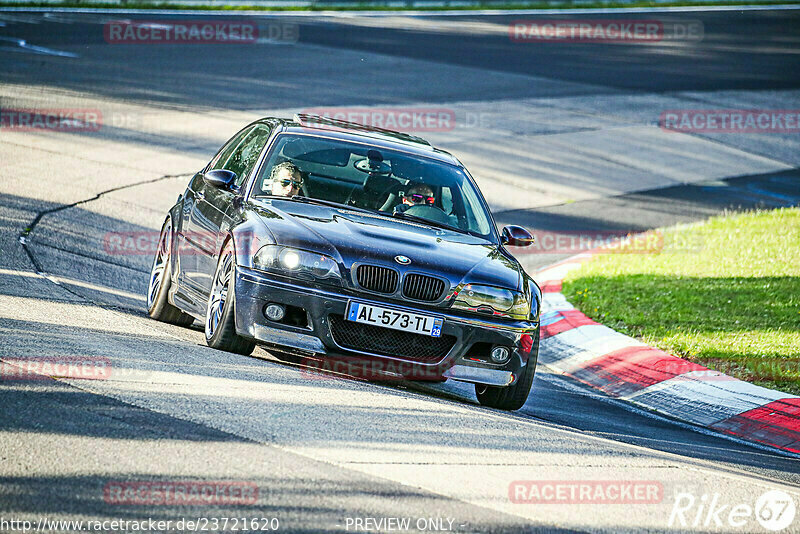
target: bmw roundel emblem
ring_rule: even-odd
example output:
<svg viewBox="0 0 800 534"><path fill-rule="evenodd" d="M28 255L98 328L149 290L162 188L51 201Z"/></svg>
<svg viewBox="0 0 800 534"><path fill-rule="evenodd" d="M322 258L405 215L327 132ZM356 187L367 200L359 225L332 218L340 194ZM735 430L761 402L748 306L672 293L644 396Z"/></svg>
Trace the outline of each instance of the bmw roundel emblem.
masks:
<svg viewBox="0 0 800 534"><path fill-rule="evenodd" d="M411 260L407 257L402 255L397 255L399 256L395 256L395 261L400 264L405 265L411 264Z"/></svg>

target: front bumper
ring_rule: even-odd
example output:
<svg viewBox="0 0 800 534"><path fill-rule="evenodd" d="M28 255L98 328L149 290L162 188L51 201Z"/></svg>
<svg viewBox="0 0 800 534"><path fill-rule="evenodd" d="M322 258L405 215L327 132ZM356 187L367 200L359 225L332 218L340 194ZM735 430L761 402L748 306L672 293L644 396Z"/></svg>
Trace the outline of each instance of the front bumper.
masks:
<svg viewBox="0 0 800 534"><path fill-rule="evenodd" d="M533 348L538 324L522 321L500 321L489 318L468 317L452 314L450 310L409 306L403 303L377 299L371 295L347 295L343 289L332 287L312 287L296 284L289 280L244 267L236 267L235 289L236 331L241 335L281 350L307 355L316 361L335 360L357 361L361 363L360 369L370 369L375 376L400 376L417 380L439 380L446 378L468 382L500 386L512 385L526 365L535 365L537 356ZM350 300L407 311L443 317L442 335L455 337L455 342L443 357L421 361L406 357L399 357L342 347L334 338L330 318L343 319ZM268 320L263 313L268 303L275 303L303 308L307 313L308 326L293 326ZM512 353L510 360L502 365L476 360L484 357L475 353L477 342L479 346L502 345L510 348Z"/></svg>

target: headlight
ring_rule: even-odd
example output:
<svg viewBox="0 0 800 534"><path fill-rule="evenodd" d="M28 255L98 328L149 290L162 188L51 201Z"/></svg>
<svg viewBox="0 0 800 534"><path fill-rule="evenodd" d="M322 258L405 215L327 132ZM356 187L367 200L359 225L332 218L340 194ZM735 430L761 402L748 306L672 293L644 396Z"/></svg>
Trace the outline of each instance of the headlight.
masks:
<svg viewBox="0 0 800 534"><path fill-rule="evenodd" d="M524 294L506 289L472 284L466 284L455 298L452 308L484 313L523 320L529 319L530 305Z"/></svg>
<svg viewBox="0 0 800 534"><path fill-rule="evenodd" d="M340 273L336 262L328 256L307 251L276 245L267 245L258 250L253 259L253 264L256 269L268 271L277 271L311 279L341 279Z"/></svg>

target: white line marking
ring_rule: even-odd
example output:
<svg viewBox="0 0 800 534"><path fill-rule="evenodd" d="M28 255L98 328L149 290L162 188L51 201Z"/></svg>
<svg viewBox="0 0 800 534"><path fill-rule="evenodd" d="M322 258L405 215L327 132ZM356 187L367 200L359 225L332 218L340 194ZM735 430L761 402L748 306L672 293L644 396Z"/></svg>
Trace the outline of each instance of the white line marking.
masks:
<svg viewBox="0 0 800 534"><path fill-rule="evenodd" d="M72 53L29 44L23 39L7 37L0 37L0 41L12 42L17 45L18 48L8 47L0 47L0 50L19 52L26 52L38 54L52 55L57 56L64 57L79 58L77 54Z"/></svg>

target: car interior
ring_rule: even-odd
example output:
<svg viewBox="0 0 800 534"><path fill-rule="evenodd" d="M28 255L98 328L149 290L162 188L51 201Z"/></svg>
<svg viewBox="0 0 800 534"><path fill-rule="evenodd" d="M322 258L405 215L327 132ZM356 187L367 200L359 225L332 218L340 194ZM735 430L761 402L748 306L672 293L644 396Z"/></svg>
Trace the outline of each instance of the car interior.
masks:
<svg viewBox="0 0 800 534"><path fill-rule="evenodd" d="M340 148L331 146L329 141L310 138L295 138L287 141L271 156L262 169L256 185L256 195L270 195L269 171L276 165L287 160L300 168L303 179L300 195L388 213L396 212L403 202L403 197L414 187L424 183L433 190L434 204L412 206L402 211L411 215L467 230L471 229L468 212L464 207L459 187L435 165L427 164L418 158L406 156L394 152L353 145Z"/></svg>

